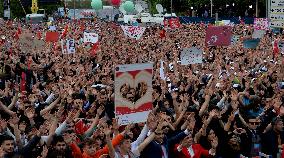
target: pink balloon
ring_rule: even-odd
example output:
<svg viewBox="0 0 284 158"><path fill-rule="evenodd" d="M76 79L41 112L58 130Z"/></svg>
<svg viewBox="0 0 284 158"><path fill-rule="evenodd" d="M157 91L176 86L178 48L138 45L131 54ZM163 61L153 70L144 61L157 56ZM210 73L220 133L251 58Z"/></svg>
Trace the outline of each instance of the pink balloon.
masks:
<svg viewBox="0 0 284 158"><path fill-rule="evenodd" d="M121 0L111 0L112 4L113 5L117 6L120 5Z"/></svg>

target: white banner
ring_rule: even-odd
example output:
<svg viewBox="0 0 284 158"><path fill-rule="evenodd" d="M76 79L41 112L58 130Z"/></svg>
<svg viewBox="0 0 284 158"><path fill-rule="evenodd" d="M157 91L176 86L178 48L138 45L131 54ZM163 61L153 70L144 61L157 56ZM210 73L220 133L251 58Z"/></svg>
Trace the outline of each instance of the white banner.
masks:
<svg viewBox="0 0 284 158"><path fill-rule="evenodd" d="M202 50L199 49L195 47L191 47L193 48L187 48L183 49L183 50L180 55L181 65L186 65L193 64L202 63Z"/></svg>
<svg viewBox="0 0 284 158"><path fill-rule="evenodd" d="M271 7L284 7L284 0L271 0Z"/></svg>
<svg viewBox="0 0 284 158"><path fill-rule="evenodd" d="M94 33L90 33L84 32L84 43L97 43L98 42L98 38L99 38L98 34Z"/></svg>
<svg viewBox="0 0 284 158"><path fill-rule="evenodd" d="M144 64L118 65L115 69L115 110L116 118L118 118L118 123L121 125L125 125L130 123L134 123L145 122L149 113L152 109L152 83L153 63L146 63Z"/></svg>
<svg viewBox="0 0 284 158"><path fill-rule="evenodd" d="M141 38L146 28L145 27L133 26L125 26L121 25L121 27L124 32L125 36L128 36L129 38L133 38L137 40Z"/></svg>

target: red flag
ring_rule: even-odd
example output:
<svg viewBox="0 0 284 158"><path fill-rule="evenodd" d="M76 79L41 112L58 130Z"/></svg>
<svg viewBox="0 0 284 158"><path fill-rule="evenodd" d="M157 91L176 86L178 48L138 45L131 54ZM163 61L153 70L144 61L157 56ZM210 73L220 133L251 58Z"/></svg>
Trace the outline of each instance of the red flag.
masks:
<svg viewBox="0 0 284 158"><path fill-rule="evenodd" d="M232 30L230 26L214 26L210 27L207 27L205 41L205 45L208 46L229 46L231 43L231 38L232 34L231 30Z"/></svg>
<svg viewBox="0 0 284 158"><path fill-rule="evenodd" d="M160 32L160 38L162 39L166 37L166 32L163 28Z"/></svg>
<svg viewBox="0 0 284 158"><path fill-rule="evenodd" d="M274 40L273 48L274 56L277 56L279 53L278 40Z"/></svg>
<svg viewBox="0 0 284 158"><path fill-rule="evenodd" d="M57 32L46 32L46 42L57 42L59 38L59 33Z"/></svg>
<svg viewBox="0 0 284 158"><path fill-rule="evenodd" d="M20 89L21 92L25 91L26 85L26 75L23 71L21 75Z"/></svg>
<svg viewBox="0 0 284 158"><path fill-rule="evenodd" d="M75 133L79 135L83 134L84 132L84 125L82 120L78 121L75 125Z"/></svg>
<svg viewBox="0 0 284 158"><path fill-rule="evenodd" d="M17 33L20 34L22 33L22 31L20 27L21 26L18 26Z"/></svg>
<svg viewBox="0 0 284 158"><path fill-rule="evenodd" d="M97 55L96 54L96 52L99 46L99 42L96 43L95 42L90 50L90 54L93 56Z"/></svg>
<svg viewBox="0 0 284 158"><path fill-rule="evenodd" d="M61 38L65 38L67 34L68 30L68 25L66 25L62 34Z"/></svg>
<svg viewBox="0 0 284 158"><path fill-rule="evenodd" d="M40 39L42 38L41 33L42 32L37 32L37 38Z"/></svg>

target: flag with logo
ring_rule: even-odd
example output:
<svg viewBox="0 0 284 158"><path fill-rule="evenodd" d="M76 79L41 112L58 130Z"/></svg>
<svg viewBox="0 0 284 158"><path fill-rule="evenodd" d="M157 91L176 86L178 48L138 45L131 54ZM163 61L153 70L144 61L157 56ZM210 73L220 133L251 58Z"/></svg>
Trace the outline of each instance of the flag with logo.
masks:
<svg viewBox="0 0 284 158"><path fill-rule="evenodd" d="M84 43L97 43L98 41L98 34L94 33L92 33L84 32Z"/></svg>
<svg viewBox="0 0 284 158"><path fill-rule="evenodd" d="M181 26L179 19L180 18L170 18L169 21L169 25L171 29L174 29L182 27Z"/></svg>
<svg viewBox="0 0 284 158"><path fill-rule="evenodd" d="M208 46L229 46L231 43L232 31L231 33L232 27L228 26L210 26L212 27L207 27L205 39L205 45Z"/></svg>
<svg viewBox="0 0 284 158"><path fill-rule="evenodd" d="M121 27L124 33L124 35L130 38L132 38L138 40L141 38L144 33L146 28L145 27L135 26L125 26L121 25Z"/></svg>
<svg viewBox="0 0 284 158"><path fill-rule="evenodd" d="M269 27L269 22L267 18L255 18L254 21L254 29L257 30L267 30Z"/></svg>

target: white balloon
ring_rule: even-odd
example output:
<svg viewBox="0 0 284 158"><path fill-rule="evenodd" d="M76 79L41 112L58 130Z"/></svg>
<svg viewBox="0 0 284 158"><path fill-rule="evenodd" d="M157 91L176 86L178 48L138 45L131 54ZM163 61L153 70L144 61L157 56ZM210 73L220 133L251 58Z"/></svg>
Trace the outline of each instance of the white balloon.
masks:
<svg viewBox="0 0 284 158"><path fill-rule="evenodd" d="M144 10L141 4L137 3L139 4L135 4L135 10L139 13L140 13Z"/></svg>
<svg viewBox="0 0 284 158"><path fill-rule="evenodd" d="M160 15L164 10L162 5L161 4L157 4L156 7L157 10Z"/></svg>

